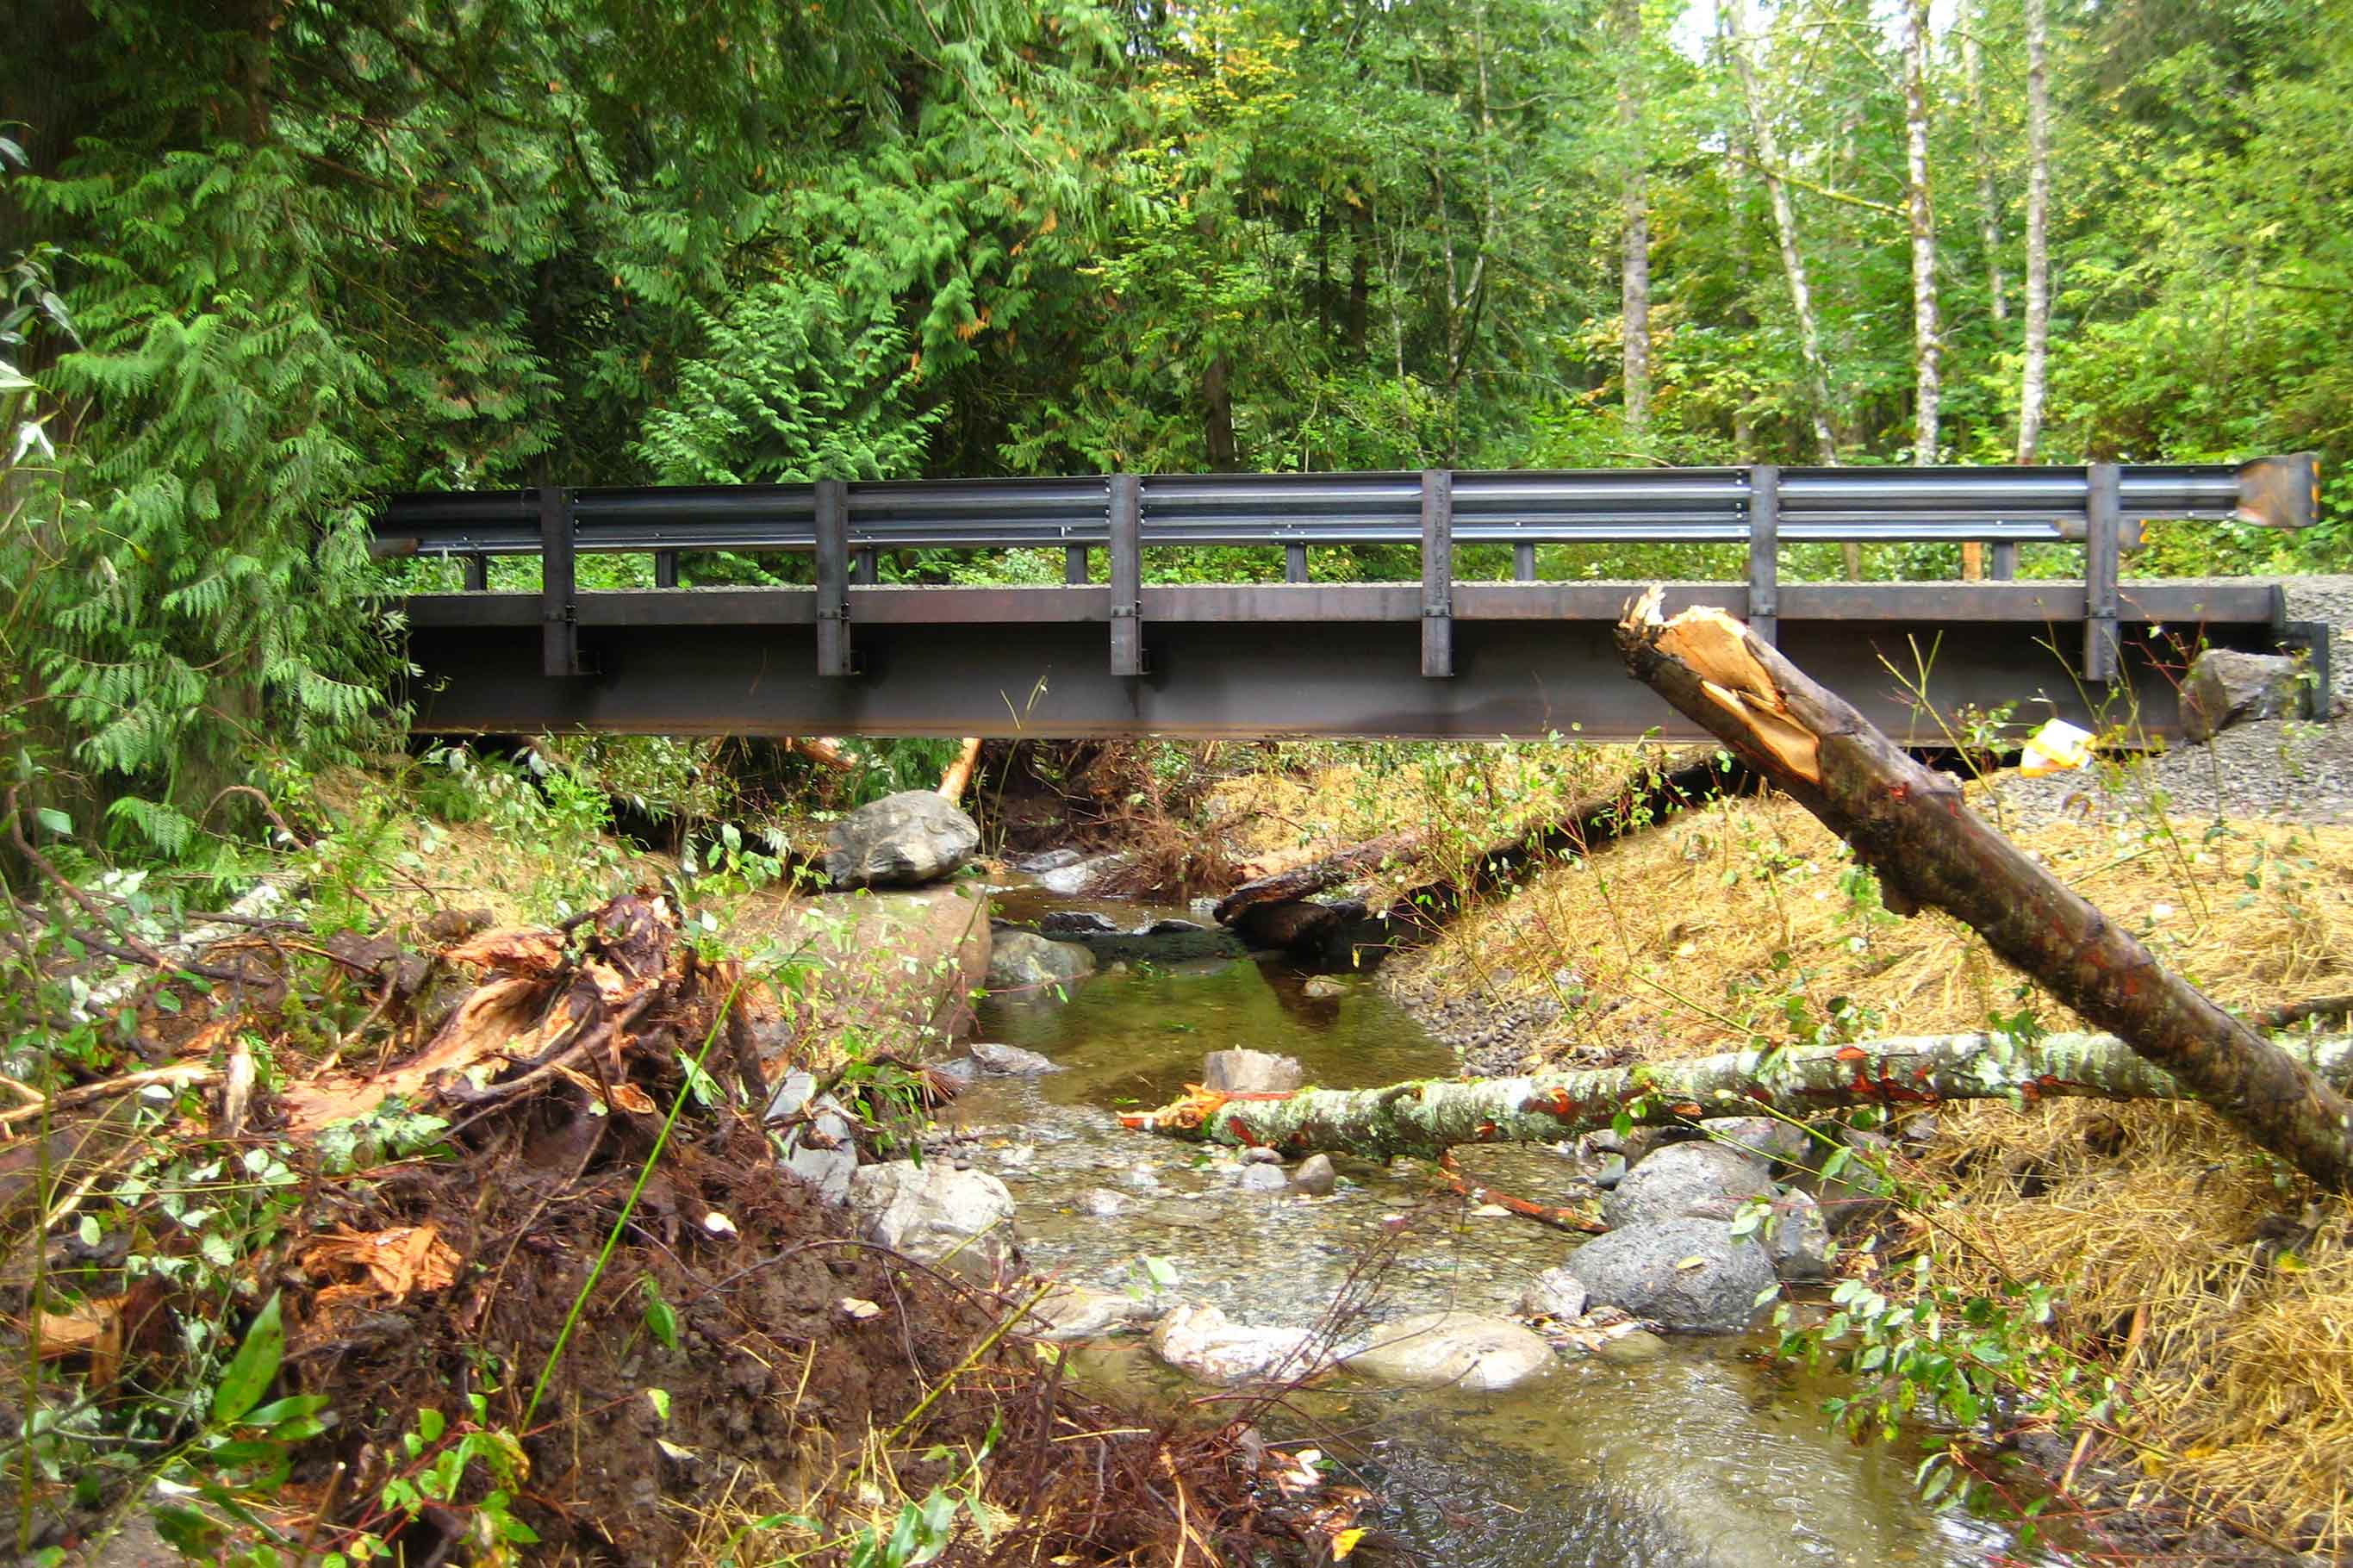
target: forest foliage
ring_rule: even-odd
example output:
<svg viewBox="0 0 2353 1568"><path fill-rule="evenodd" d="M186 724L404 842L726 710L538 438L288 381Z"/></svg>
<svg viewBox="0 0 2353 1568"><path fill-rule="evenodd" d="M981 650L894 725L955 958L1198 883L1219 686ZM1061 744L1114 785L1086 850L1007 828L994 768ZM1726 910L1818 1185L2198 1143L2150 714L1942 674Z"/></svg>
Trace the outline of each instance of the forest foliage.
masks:
<svg viewBox="0 0 2353 1568"><path fill-rule="evenodd" d="M348 751L397 714L399 642L362 545L369 498L393 489L1152 470L1599 466L1818 459L1818 426L1848 463L1910 461L1921 390L1920 288L1935 292L1942 460L2008 461L2019 444L2029 184L2027 17L2049 16L2051 349L2041 458L2206 459L2313 447L2332 474L2353 450L2353 0L1990 0L1688 5L1668 0L1211 0L1197 5L718 0L238 0L215 6L30 0L0 54L0 264L8 268L0 353L0 710L15 778L80 822L168 850L187 843L224 784ZM2160 530L2143 570L2311 570L2353 560L2353 486L2331 481L2318 528L2293 538L2218 525ZM1820 374L1810 374L1783 239L1809 277ZM1889 554L1877 574L1939 565Z"/></svg>

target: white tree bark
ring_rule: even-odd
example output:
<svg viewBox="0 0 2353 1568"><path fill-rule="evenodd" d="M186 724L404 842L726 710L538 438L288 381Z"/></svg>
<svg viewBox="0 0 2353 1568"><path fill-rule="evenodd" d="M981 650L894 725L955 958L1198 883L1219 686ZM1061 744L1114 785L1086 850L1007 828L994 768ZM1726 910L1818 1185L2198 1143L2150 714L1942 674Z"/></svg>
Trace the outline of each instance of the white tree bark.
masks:
<svg viewBox="0 0 2353 1568"><path fill-rule="evenodd" d="M1639 437L1648 428L1651 388L1651 290L1647 183L1647 148L1644 121L1647 101L1641 72L1641 35L1639 0L1614 0L1616 30L1621 55L1618 73L1617 114L1624 167L1621 186L1621 377L1624 422L1630 434Z"/></svg>
<svg viewBox="0 0 2353 1568"><path fill-rule="evenodd" d="M1732 0L1733 60L1740 86L1753 147L1773 214L1778 247L1799 331L1801 357L1810 384L1812 426L1820 459L1826 466L1838 463L1836 443L1830 414L1830 387L1810 285L1787 182L1781 177L1782 155L1758 86L1747 7L1750 0Z"/></svg>
<svg viewBox="0 0 2353 1568"><path fill-rule="evenodd" d="M1929 0L1909 0L1904 14L1903 45L1906 137L1906 213L1911 242L1915 366L1915 433L1913 462L1920 467L1936 463L1939 452L1941 342L1936 279L1936 248L1929 180L1929 125L1926 79Z"/></svg>
<svg viewBox="0 0 2353 1568"><path fill-rule="evenodd" d="M1985 258L1990 316L1996 323L2005 323L2008 318L2008 304L2001 255L2001 207L1995 168L1987 145L1982 81L1981 39L1974 23L1963 35L1963 60L1978 196L1980 237ZM1977 16L1981 23L1984 13L1980 6Z"/></svg>
<svg viewBox="0 0 2353 1568"><path fill-rule="evenodd" d="M2051 142L2049 89L2047 0L2024 0L2028 66L2028 119L2030 165L2027 208L2025 279L2025 334L2017 459L2023 465L2037 461L2044 412L2051 299L2048 250Z"/></svg>
<svg viewBox="0 0 2353 1568"><path fill-rule="evenodd" d="M1122 1116L1124 1126L1175 1137L1295 1152L1344 1152L1378 1160L1401 1154L1433 1158L1454 1147L1479 1143L1547 1142L1610 1126L1622 1114L1636 1125L1672 1124L1711 1117L1768 1113L1800 1120L1825 1110L1861 1105L1907 1107L1965 1100L2073 1097L2123 1100L2190 1098L2174 1079L2110 1035L2054 1034L2029 1043L2000 1035L1962 1034L1901 1037L1768 1052L1746 1050L1684 1061L1467 1080L1429 1079L1354 1090L1309 1089L1281 1094L1230 1098L1203 1089L1160 1110ZM2280 1047L2327 1083L2353 1084L2353 1036L2284 1040Z"/></svg>

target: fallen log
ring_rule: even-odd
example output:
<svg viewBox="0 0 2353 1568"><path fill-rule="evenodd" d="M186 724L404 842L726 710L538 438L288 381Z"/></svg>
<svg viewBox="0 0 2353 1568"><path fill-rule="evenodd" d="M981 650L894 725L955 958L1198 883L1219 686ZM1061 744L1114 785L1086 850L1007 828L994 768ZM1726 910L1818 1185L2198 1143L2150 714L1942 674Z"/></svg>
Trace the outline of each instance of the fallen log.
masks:
<svg viewBox="0 0 2353 1568"><path fill-rule="evenodd" d="M1661 616L1657 586L1629 605L1616 636L1630 672L1813 813L1878 874L1886 907L1902 915L1938 907L1968 924L1997 952L2094 1025L2111 1032L2253 1139L2327 1188L2353 1189L2353 1102L2161 963L2140 943L1966 807L1958 781L1918 763L1848 705L1723 611L1694 606L1668 620Z"/></svg>
<svg viewBox="0 0 2353 1568"><path fill-rule="evenodd" d="M1304 1089L1286 1093L1227 1096L1198 1088L1169 1106L1121 1118L1128 1128L1188 1140L1276 1148L1287 1153L1345 1152L1379 1160L1402 1154L1439 1160L1454 1147L1484 1143L1549 1142L1613 1125L1621 1114L1635 1125L1686 1124L1709 1117L1768 1113L1795 1119L1854 1106L1914 1109L1950 1100L2056 1097L2126 1100L2196 1098L2182 1083L2111 1035L2053 1034L2031 1041L1997 1034L1973 1033L1888 1038L1840 1046L1727 1053L1683 1061L1466 1080L1426 1079L1361 1089ZM2275 1047L2299 1068L2337 1084L2353 1084L2353 1035L2304 1038Z"/></svg>
<svg viewBox="0 0 2353 1568"><path fill-rule="evenodd" d="M1657 770L1626 781L1617 790L1577 802L1562 814L1487 844L1474 855L1463 887L1444 880L1413 889L1398 900L1398 906L1420 911L1450 908L1466 895L1494 885L1528 862L1567 851L1582 855L1593 843L1613 837L1639 816L1639 806L1682 800L1698 792L1716 767L1716 747L1688 749L1666 759ZM1215 919L1229 926L1253 907L1297 900L1388 868L1410 867L1445 847L1443 839L1427 831L1377 837L1307 860L1282 866L1233 889L1215 906Z"/></svg>

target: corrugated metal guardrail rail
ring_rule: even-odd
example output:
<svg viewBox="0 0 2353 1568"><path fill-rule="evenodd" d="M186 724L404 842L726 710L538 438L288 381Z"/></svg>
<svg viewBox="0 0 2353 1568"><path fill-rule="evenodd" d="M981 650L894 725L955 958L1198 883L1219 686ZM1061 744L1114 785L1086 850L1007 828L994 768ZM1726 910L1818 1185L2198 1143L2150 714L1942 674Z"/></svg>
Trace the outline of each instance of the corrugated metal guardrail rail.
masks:
<svg viewBox="0 0 2353 1568"><path fill-rule="evenodd" d="M807 552L817 555L821 671L850 674L847 586L873 580L874 552L913 548L1064 548L1067 582L1086 583L1088 550L1107 549L1110 558L1114 674L1140 674L1141 551L1206 545L1283 547L1288 581L1304 583L1309 547L1419 543L1423 556L1424 674L1449 675L1454 543L1512 543L1516 580L1533 582L1537 544L1594 542L1746 543L1750 619L1766 637L1775 634L1780 543L1808 542L1975 542L1993 544L1993 578L2011 578L2019 542L2077 542L2085 545L2085 673L2098 680L2114 677L2118 563L2144 519L2217 519L2296 529L2313 521L2317 479L2314 457L2296 453L2234 464L1931 468L1778 468L1207 475L869 482L406 494L389 499L374 524L377 554L455 557L466 564L468 588L482 588L489 556L542 554L548 674L573 670L573 557L578 553L652 552L658 586L673 587L681 551Z"/></svg>

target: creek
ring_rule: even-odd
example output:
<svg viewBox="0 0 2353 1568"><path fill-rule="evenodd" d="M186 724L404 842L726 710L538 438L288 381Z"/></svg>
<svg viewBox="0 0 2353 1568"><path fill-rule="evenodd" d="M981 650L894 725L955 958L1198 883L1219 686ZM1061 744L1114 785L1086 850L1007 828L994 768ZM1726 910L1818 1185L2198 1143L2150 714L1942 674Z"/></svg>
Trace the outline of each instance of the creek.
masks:
<svg viewBox="0 0 2353 1568"><path fill-rule="evenodd" d="M1163 1103L1199 1077L1206 1052L1240 1046L1297 1057L1312 1082L1346 1088L1456 1072L1456 1058L1362 975L1343 975L1338 997L1309 996L1304 975L1270 959L1237 957L1113 965L1054 996L997 997L983 1005L979 1037L1045 1054L1060 1070L1036 1077L984 1079L957 1100L946 1120L968 1134L967 1158L1008 1183L1031 1267L1082 1286L1150 1290L1157 1270L1165 1302L1208 1301L1249 1324L1312 1325L1375 1254L1386 1261L1368 1315L1376 1321L1443 1308L1509 1314L1529 1278L1565 1257L1577 1238L1516 1217L1481 1216L1420 1173L1342 1159L1339 1194L1321 1200L1241 1191L1231 1161L1119 1127L1119 1110ZM1569 1357L1521 1388L1493 1394L1430 1393L1335 1379L1293 1403L1300 1430L1272 1433L1348 1458L1384 1502L1374 1524L1397 1552L1381 1560L1475 1568L1778 1567L1799 1564L1955 1565L1999 1560L2016 1549L2005 1527L1917 1500L1905 1447L1852 1446L1820 1412L1832 1384L1771 1363L1765 1337L1672 1338L1663 1354L1631 1364ZM1099 1384L1162 1402L1216 1394L1170 1371L1134 1337L1088 1345L1074 1363ZM1556 1151L1466 1150L1474 1175L1539 1201L1569 1166ZM1052 899L1023 888L999 891L999 911L1026 923L1054 909L1095 910L1125 930L1186 912L1115 900ZM1123 1194L1120 1213L1097 1218L1080 1201L1098 1187Z"/></svg>

